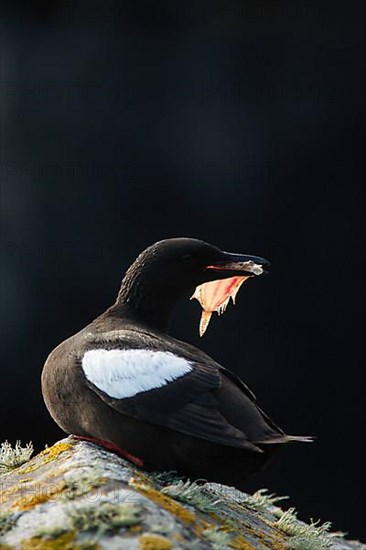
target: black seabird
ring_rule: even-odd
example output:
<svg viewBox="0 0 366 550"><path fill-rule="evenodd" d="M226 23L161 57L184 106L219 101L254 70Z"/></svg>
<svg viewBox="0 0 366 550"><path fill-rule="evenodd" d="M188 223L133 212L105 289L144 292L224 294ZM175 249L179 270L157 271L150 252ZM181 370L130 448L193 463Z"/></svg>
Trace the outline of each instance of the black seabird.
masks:
<svg viewBox="0 0 366 550"><path fill-rule="evenodd" d="M53 419L67 433L96 441L126 457L145 469L155 471L175 471L192 479L203 478L240 487L247 477L261 468L279 447L291 441L310 441L308 437L288 436L257 406L254 395L240 379L200 350L166 334L172 309L179 298L208 282L251 277L261 273L269 265L266 260L253 256L230 254L200 240L185 238L159 241L141 253L125 274L115 304L82 330L62 343L49 356L42 372L42 389L45 402ZM219 312L223 300L218 300Z"/></svg>

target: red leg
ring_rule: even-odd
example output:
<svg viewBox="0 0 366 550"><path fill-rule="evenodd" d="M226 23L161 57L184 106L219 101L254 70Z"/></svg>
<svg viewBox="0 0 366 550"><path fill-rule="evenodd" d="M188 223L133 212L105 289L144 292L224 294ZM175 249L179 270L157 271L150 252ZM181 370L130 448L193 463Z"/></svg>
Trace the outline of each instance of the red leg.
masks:
<svg viewBox="0 0 366 550"><path fill-rule="evenodd" d="M134 464L139 467L143 467L143 461L139 458L131 454L127 451L112 443L108 441L88 436L84 436L72 435L72 437L78 440L82 440L89 441L101 446L106 449L117 454L118 455L123 458L126 459Z"/></svg>

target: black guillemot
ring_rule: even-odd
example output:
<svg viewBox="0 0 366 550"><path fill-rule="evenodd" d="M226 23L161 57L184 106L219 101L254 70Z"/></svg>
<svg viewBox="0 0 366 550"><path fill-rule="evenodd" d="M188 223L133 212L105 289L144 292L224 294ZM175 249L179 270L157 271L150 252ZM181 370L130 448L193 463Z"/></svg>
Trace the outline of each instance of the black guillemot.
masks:
<svg viewBox="0 0 366 550"><path fill-rule="evenodd" d="M270 264L260 257L227 253L203 241L189 238L174 238L157 242L142 252L124 275L116 303L82 330L62 343L49 355L42 372L42 391L46 405L55 422L66 432L80 438L95 441L116 452L148 471L174 471L192 479L202 478L239 487L252 474L262 468L277 449L290 441L311 441L309 437L286 435L257 405L254 395L238 377L198 349L166 334L171 314L178 299L192 291L203 307L200 331L203 335L212 311L222 312L230 297L234 298L241 283L248 278L260 275Z"/></svg>

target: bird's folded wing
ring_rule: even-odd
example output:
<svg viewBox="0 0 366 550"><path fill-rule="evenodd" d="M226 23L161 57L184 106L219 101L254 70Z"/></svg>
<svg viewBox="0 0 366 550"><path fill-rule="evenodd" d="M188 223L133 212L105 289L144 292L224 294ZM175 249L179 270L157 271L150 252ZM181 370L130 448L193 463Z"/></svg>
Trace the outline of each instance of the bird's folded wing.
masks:
<svg viewBox="0 0 366 550"><path fill-rule="evenodd" d="M244 433L236 428L227 421L217 409L217 401L212 393L206 393L196 400L183 407L174 413L169 420L168 427L187 434L228 446L235 447L260 453L263 451L248 440Z"/></svg>
<svg viewBox="0 0 366 550"><path fill-rule="evenodd" d="M123 414L178 431L184 434L196 437L220 444L261 452L259 448L249 442L245 434L228 422L219 410L215 392L221 385L221 376L219 370L213 366L181 357L169 351L161 351L154 349L124 349L113 347L113 349L95 348L87 351L81 359L81 365L89 388L111 407Z"/></svg>

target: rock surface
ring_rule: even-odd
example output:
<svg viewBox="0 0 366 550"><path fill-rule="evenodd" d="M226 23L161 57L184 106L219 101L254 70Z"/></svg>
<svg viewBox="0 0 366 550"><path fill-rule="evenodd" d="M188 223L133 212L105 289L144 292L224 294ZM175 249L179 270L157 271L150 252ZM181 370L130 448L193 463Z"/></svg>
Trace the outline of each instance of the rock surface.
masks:
<svg viewBox="0 0 366 550"><path fill-rule="evenodd" d="M93 444L68 438L55 444L21 466L0 476L0 549L39 550L59 549L72 550L163 550L178 549L195 550L206 549L279 550L283 549L314 550L332 549L337 550L366 549L366 545L344 539L341 534L329 533L329 524L307 526L298 520L292 509L285 512L275 504L279 499L260 491L251 496L229 487L212 483L198 484L180 481L171 474L147 474L121 458Z"/></svg>

